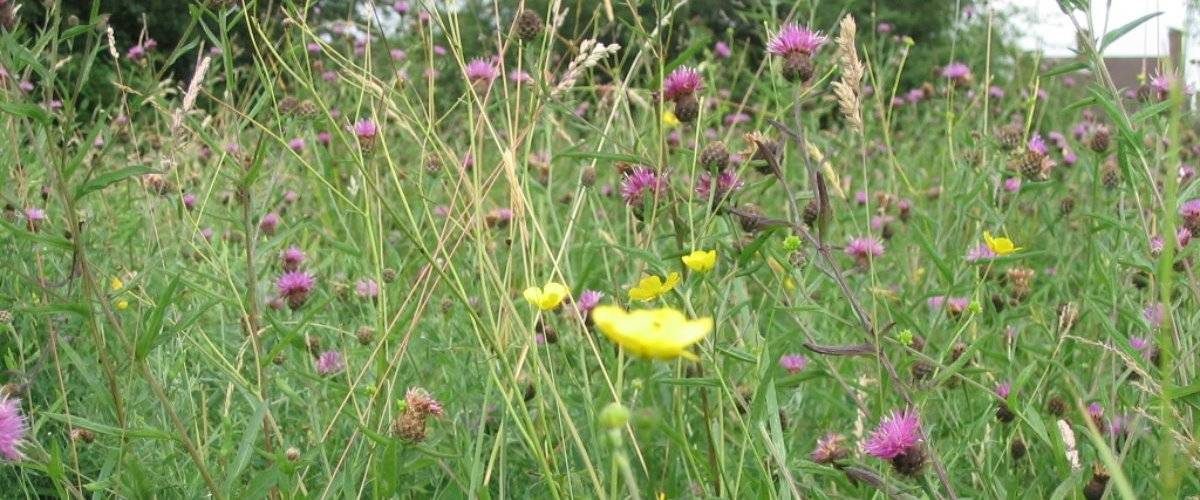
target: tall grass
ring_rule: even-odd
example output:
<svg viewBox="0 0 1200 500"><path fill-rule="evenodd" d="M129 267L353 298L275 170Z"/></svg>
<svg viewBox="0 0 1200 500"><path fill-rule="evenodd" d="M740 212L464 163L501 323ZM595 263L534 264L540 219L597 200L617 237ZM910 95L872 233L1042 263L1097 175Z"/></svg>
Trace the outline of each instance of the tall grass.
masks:
<svg viewBox="0 0 1200 500"><path fill-rule="evenodd" d="M313 3L287 0L264 9L224 1L185 5L191 24L178 48L117 47L99 8L76 25L53 6L44 25L21 24L0 34L5 215L1 225L4 391L29 421L18 459L0 466L5 495L17 497L785 497L970 497L1185 496L1197 493L1195 340L1197 289L1191 247L1174 244L1178 229L1200 222L1181 208L1200 195L1190 165L1198 145L1183 87L1127 98L1100 64L1104 34L1088 40L1079 61L1052 68L1030 54L993 52L1003 17L988 11L960 23L987 24L986 37L955 40L954 51L972 75L931 74L927 88L900 88L909 54L923 45L846 15L838 26L810 26L829 35L806 82L783 78L785 59L694 26L681 31L670 20L694 14L687 2L556 2L520 27L522 3L490 2L459 11L413 2L408 13L363 1L352 22L317 15ZM614 344L576 303L586 289L628 309L668 306L692 318L712 317L716 328L691 351L700 359L646 360ZM880 421L907 408L920 417L920 466L910 473L863 450ZM782 18L772 2L749 2L743 15L762 23L764 38L837 2L799 2ZM659 89L681 67L695 68L703 80L694 121ZM665 178L666 188L632 206L622 199L622 183L639 167ZM627 292L645 275L683 274L680 285L649 304L631 301ZM522 299L522 290L549 282L567 284L573 298L546 312ZM980 258L985 232L1010 238L1021 250ZM715 270L695 272L680 261L694 250L717 250ZM316 279L311 291L279 281L289 266ZM644 5L655 13L613 30L608 23ZM112 85L113 100L85 91L94 78ZM194 74L173 78L169 65L195 59ZM721 173L742 181L728 197L718 193ZM1084 24L1086 5L1063 0L1064 10ZM283 263L291 246L306 254L302 264ZM44 209L46 220L31 220L26 208ZM559 31L568 15L580 31Z"/></svg>

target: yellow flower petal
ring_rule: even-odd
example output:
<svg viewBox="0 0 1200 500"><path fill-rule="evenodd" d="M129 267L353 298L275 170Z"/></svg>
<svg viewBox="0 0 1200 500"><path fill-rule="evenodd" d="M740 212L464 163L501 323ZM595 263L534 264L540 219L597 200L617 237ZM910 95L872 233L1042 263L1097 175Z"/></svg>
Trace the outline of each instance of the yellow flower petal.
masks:
<svg viewBox="0 0 1200 500"><path fill-rule="evenodd" d="M1016 247L1013 241L1006 237L1001 237L997 238L992 236L990 232L985 231L984 236L985 242L989 249L998 256L1008 255L1020 250L1020 247Z"/></svg>
<svg viewBox="0 0 1200 500"><path fill-rule="evenodd" d="M682 262L691 270L695 272L706 272L711 270L715 267L716 261L716 250L705 251L701 250L695 250L689 254L681 258Z"/></svg>
<svg viewBox="0 0 1200 500"><path fill-rule="evenodd" d="M118 291L124 288L124 283L119 277L113 276L110 281L110 288L114 291Z"/></svg>
<svg viewBox="0 0 1200 500"><path fill-rule="evenodd" d="M680 311L670 308L639 310L627 312L617 306L598 306L592 313L592 318L597 329L612 341L631 354L642 357L665 360L681 357L693 360L698 358L688 349L713 331L713 320L708 317L690 320Z"/></svg>
<svg viewBox="0 0 1200 500"><path fill-rule="evenodd" d="M553 282L549 282L543 287L529 287L523 291L523 296L527 301L536 306L541 310L546 311L557 308L569 294L569 290L564 284Z"/></svg>

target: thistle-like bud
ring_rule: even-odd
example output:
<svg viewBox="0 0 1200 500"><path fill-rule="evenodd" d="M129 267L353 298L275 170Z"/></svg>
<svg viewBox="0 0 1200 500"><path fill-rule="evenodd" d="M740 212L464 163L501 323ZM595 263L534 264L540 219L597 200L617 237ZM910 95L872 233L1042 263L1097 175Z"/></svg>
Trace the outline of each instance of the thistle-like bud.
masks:
<svg viewBox="0 0 1200 500"><path fill-rule="evenodd" d="M514 32L518 39L525 41L529 41L536 37L542 32L543 26L543 20L535 11L528 9L523 9L517 16L514 22Z"/></svg>

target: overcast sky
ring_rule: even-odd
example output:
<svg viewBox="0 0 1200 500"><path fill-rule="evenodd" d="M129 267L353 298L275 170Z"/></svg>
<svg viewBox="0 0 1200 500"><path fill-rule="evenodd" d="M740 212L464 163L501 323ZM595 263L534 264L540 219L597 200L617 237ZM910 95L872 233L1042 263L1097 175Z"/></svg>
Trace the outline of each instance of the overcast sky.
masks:
<svg viewBox="0 0 1200 500"><path fill-rule="evenodd" d="M1183 29L1186 16L1186 0L1093 0L1093 20L1098 32L1103 30L1106 22L1109 30L1115 29L1144 15L1156 12L1164 13L1149 21L1136 30L1127 34L1107 49L1104 54L1118 56L1167 54L1167 33L1169 28ZM999 4L1005 8L1020 8L1026 12L1022 22L1017 23L1022 45L1028 49L1043 49L1048 56L1067 55L1074 44L1074 28L1054 0L999 0ZM1196 57L1194 52L1188 57Z"/></svg>

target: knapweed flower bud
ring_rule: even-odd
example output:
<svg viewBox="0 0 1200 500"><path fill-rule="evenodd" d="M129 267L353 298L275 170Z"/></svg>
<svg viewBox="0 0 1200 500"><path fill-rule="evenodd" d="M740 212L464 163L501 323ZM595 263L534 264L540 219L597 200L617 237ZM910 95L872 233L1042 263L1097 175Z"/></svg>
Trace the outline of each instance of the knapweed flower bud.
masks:
<svg viewBox="0 0 1200 500"><path fill-rule="evenodd" d="M358 328L356 332L356 338L360 345L369 345L373 341L375 334L374 328L365 325Z"/></svg>
<svg viewBox="0 0 1200 500"><path fill-rule="evenodd" d="M611 430L623 428L629 422L631 415L630 409L617 402L612 402L605 406L601 411L598 417L598 421L603 428Z"/></svg>
<svg viewBox="0 0 1200 500"><path fill-rule="evenodd" d="M277 229L280 219L279 215L273 211L263 216L259 224L259 228L262 233L268 235L274 235Z"/></svg>
<svg viewBox="0 0 1200 500"><path fill-rule="evenodd" d="M300 450L295 447L288 447L285 452L285 458L290 462L295 462L300 459L301 454Z"/></svg>
<svg viewBox="0 0 1200 500"><path fill-rule="evenodd" d="M69 436L72 441L87 444L94 442L95 436L93 432L85 428L75 427L70 430Z"/></svg>
<svg viewBox="0 0 1200 500"><path fill-rule="evenodd" d="M730 154L725 144L719 141L715 141L707 144L701 152L699 159L700 164L707 169L713 171L717 171L724 170L729 164L730 158Z"/></svg>
<svg viewBox="0 0 1200 500"><path fill-rule="evenodd" d="M1109 149L1111 142L1111 133L1109 129L1106 125L1097 125L1093 128L1091 136L1088 139L1088 147L1093 151L1099 153L1104 153Z"/></svg>
<svg viewBox="0 0 1200 500"><path fill-rule="evenodd" d="M514 22L514 33L519 40L526 41L531 40L540 34L543 28L543 22L541 17L534 11L530 9L523 9L517 16Z"/></svg>
<svg viewBox="0 0 1200 500"><path fill-rule="evenodd" d="M810 457L814 462L822 464L829 464L837 462L848 457L850 452L844 445L845 438L841 435L836 433L830 432L823 437L818 439L814 450L810 453Z"/></svg>
<svg viewBox="0 0 1200 500"><path fill-rule="evenodd" d="M1106 470L1097 463L1093 469L1093 474L1091 478L1084 488L1082 493L1087 500L1099 500L1103 498L1108 482L1110 478Z"/></svg>

